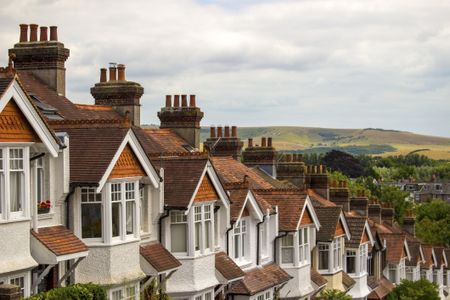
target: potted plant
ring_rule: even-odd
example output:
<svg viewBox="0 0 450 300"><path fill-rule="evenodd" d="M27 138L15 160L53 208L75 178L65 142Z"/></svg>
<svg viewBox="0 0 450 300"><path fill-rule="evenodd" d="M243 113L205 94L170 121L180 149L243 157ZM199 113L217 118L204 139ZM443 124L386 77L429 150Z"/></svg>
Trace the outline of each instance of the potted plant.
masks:
<svg viewBox="0 0 450 300"><path fill-rule="evenodd" d="M50 213L51 204L50 200L45 200L47 201L42 201L37 204L38 206L38 214Z"/></svg>

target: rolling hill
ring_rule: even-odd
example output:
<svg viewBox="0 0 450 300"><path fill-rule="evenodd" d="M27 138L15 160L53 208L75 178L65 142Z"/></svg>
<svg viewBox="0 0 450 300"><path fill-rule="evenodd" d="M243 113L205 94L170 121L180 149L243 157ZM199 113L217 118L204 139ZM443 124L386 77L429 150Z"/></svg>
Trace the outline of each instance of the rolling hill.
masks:
<svg viewBox="0 0 450 300"><path fill-rule="evenodd" d="M279 150L284 150L304 152L327 152L332 149L342 150L355 154L363 154L380 155L384 156L391 155L407 154L412 152L416 152L430 157L436 159L450 159L450 138L439 137L416 134L410 132L372 128L360 129L339 129L303 127L273 126L275 127L242 127L238 128L238 134L245 142L248 138L253 137L256 144L258 144L262 136L273 138L274 146ZM202 128L202 140L205 140L209 134L209 128Z"/></svg>

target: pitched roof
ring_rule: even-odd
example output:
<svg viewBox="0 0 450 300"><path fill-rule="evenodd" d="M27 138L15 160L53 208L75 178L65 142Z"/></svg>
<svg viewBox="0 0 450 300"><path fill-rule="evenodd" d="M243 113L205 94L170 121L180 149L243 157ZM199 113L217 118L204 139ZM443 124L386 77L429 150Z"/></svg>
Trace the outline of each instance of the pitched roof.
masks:
<svg viewBox="0 0 450 300"><path fill-rule="evenodd" d="M69 230L63 226L53 226L47 227L39 228L38 233L31 229L31 234L38 240L48 249L52 252L57 256L61 256L71 254L88 251L88 247L77 237Z"/></svg>
<svg viewBox="0 0 450 300"><path fill-rule="evenodd" d="M327 284L328 282L325 277L321 275L318 271L313 268L312 268L310 272L311 281L319 288Z"/></svg>
<svg viewBox="0 0 450 300"><path fill-rule="evenodd" d="M246 273L244 279L235 282L231 284L230 294L245 295L253 295L257 293L279 285L289 281L292 277L276 264L272 263L259 268L255 268L247 272Z"/></svg>
<svg viewBox="0 0 450 300"><path fill-rule="evenodd" d="M351 239L345 241L346 247L351 248L358 248L361 243L361 239L365 230L365 226L367 218L359 216L351 216L347 214L345 216L347 223L349 229L351 234Z"/></svg>
<svg viewBox="0 0 450 300"><path fill-rule="evenodd" d="M347 272L342 271L342 283L346 290L347 291L351 289L356 283L357 282L346 273Z"/></svg>
<svg viewBox="0 0 450 300"><path fill-rule="evenodd" d="M248 189L232 189L234 190L229 190L230 206L230 215L231 221L236 222L242 210L246 200L248 193Z"/></svg>
<svg viewBox="0 0 450 300"><path fill-rule="evenodd" d="M439 268L445 263L443 255L444 248L442 247L434 247L434 251L436 259L436 267Z"/></svg>
<svg viewBox="0 0 450 300"><path fill-rule="evenodd" d="M384 234L380 234L381 238L386 240L386 260L390 263L396 264L400 263L400 261L405 253L404 254L405 240L405 234L401 233L388 233L390 234L382 233Z"/></svg>
<svg viewBox="0 0 450 300"><path fill-rule="evenodd" d="M173 154L185 153L189 153L186 147L185 147L188 143L176 133L172 130L167 128L163 129L155 128L144 128L134 127L133 130L138 138L143 147L145 152L150 156L168 155Z"/></svg>
<svg viewBox="0 0 450 300"><path fill-rule="evenodd" d="M225 253L223 252L218 252L215 256L215 267L218 272L228 281L237 279L245 276L245 272Z"/></svg>
<svg viewBox="0 0 450 300"><path fill-rule="evenodd" d="M406 261L406 265L411 266L417 266L421 259L420 253L421 243L418 241L411 240L407 239L408 248L411 256L411 259Z"/></svg>
<svg viewBox="0 0 450 300"><path fill-rule="evenodd" d="M81 184L94 185L98 184L111 162L118 149L125 137L129 129L125 128L99 128L94 127L90 128L68 128L62 130L68 133L70 140L70 180L72 184Z"/></svg>
<svg viewBox="0 0 450 300"><path fill-rule="evenodd" d="M182 156L173 158L153 159L152 161L156 168L164 168L164 202L168 207L182 209L186 209L188 206L197 186L199 183L202 177L201 177L208 161L207 157L201 156Z"/></svg>
<svg viewBox="0 0 450 300"><path fill-rule="evenodd" d="M327 207L332 206L336 206L336 204L328 200L321 196L313 189L308 188L306 191L312 202L314 207L319 206L323 206Z"/></svg>
<svg viewBox="0 0 450 300"><path fill-rule="evenodd" d="M429 269L434 263L433 260L433 247L429 245L422 245L422 249L424 256L425 261L421 263L421 267Z"/></svg>
<svg viewBox="0 0 450 300"><path fill-rule="evenodd" d="M255 197L258 201L262 202L263 201L271 205L278 206L279 220L279 231L296 231L306 202L306 194L302 193L297 190L281 190L271 189L269 190L254 190Z"/></svg>
<svg viewBox="0 0 450 300"><path fill-rule="evenodd" d="M386 296L391 292L394 287L394 285L388 280L384 277L382 277L378 282L376 287L372 288L372 286L369 286L373 289L372 292L368 295L367 299L385 299Z"/></svg>
<svg viewBox="0 0 450 300"><path fill-rule="evenodd" d="M330 206L328 207L314 207L321 226L320 230L317 233L317 240L320 241L328 242L333 240L335 234L336 228L340 219L340 215L343 209L339 206Z"/></svg>
<svg viewBox="0 0 450 300"><path fill-rule="evenodd" d="M162 272L174 269L182 265L163 245L156 241L155 241L145 245L140 245L140 254L157 272Z"/></svg>
<svg viewBox="0 0 450 300"><path fill-rule="evenodd" d="M250 188L265 189L269 189L274 187L262 177L254 170L246 166L240 162L236 160L231 157L212 157L211 160L214 166L218 173L221 180L224 184L235 183L243 182L245 175L249 183Z"/></svg>
<svg viewBox="0 0 450 300"><path fill-rule="evenodd" d="M0 80L0 98L7 89L12 82L14 78L12 77L1 77Z"/></svg>

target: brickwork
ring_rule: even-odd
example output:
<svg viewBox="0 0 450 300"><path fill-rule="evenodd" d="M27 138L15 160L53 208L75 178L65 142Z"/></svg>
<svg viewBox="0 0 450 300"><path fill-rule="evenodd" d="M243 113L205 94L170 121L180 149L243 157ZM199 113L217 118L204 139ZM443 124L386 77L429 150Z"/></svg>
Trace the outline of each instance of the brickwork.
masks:
<svg viewBox="0 0 450 300"><path fill-rule="evenodd" d="M303 189L305 184L305 165L302 160L302 156L295 154L285 154L282 158L277 164L276 168L277 172L277 179L282 180L286 180L290 182L301 189Z"/></svg>
<svg viewBox="0 0 450 300"><path fill-rule="evenodd" d="M211 132L210 136L204 143L204 149L212 156L231 156L235 159L239 159L241 155L241 151L243 146L243 142L237 137L237 129L234 125L231 131L232 133L230 137L230 132L229 127L226 126L224 131L226 136L222 136L222 134L216 134L216 128L211 126ZM222 130L217 130L218 133L222 133Z"/></svg>
<svg viewBox="0 0 450 300"><path fill-rule="evenodd" d="M20 300L22 297L20 292L20 288L18 286L7 284L0 284L0 300Z"/></svg>

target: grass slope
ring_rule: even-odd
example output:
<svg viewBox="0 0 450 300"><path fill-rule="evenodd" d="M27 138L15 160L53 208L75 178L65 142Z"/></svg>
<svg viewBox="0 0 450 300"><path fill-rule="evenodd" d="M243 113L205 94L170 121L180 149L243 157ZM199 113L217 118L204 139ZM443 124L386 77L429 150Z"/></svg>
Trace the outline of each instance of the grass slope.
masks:
<svg viewBox="0 0 450 300"><path fill-rule="evenodd" d="M254 138L255 143L259 144L262 136L268 137L269 136L273 137L274 145L280 150L300 150L310 152L315 149L326 152L329 149L334 149L347 150L353 153L362 153L382 155L390 155L407 154L414 151L418 153L423 154L435 159L450 159L450 138L422 135L401 131L370 128L362 129L339 129L304 127L273 126L275 127L242 127L238 128L238 133L241 138L246 141L250 137ZM209 132L209 128L202 128L202 141L208 137Z"/></svg>

